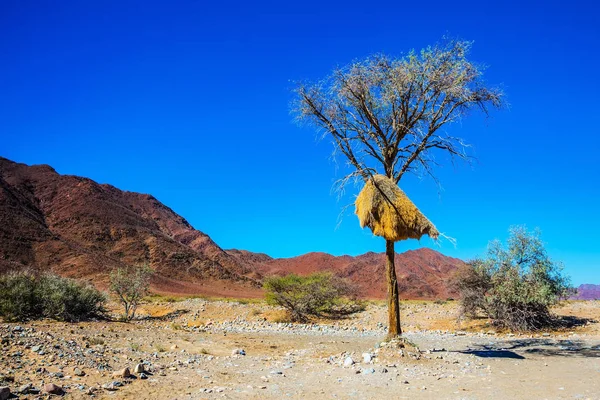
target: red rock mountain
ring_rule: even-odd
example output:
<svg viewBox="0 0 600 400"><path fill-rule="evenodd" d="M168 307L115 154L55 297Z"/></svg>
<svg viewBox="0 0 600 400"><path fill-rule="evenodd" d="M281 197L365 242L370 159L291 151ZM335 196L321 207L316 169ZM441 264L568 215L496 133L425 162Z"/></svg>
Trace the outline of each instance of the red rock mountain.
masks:
<svg viewBox="0 0 600 400"><path fill-rule="evenodd" d="M238 258L243 265L251 265L259 274L266 276L275 274L280 275L288 273L307 274L319 271L328 270L357 283L365 297L374 298L382 298L386 296L385 254L372 252L354 257L350 256L335 256L325 253L310 253L296 257L280 259L272 259L265 255L235 250L228 252ZM399 285L400 297L412 299L445 299L449 297L456 297L456 293L452 293L448 288L447 282L459 267L463 266L464 262L458 259L445 256L439 252L426 248L396 254L395 262Z"/></svg>
<svg viewBox="0 0 600 400"><path fill-rule="evenodd" d="M59 174L48 165L27 166L0 157L0 273L15 269L32 268L53 271L65 276L90 280L101 286L106 286L108 272L113 268L126 265L147 263L156 271L152 289L165 293L247 297L262 296L257 284L263 275L291 273L304 274L326 269L355 281L367 297L385 297L384 255L380 253L368 253L357 257L345 256L336 257L325 253L311 253L289 259L273 259L267 255L240 250L224 251L205 234L195 229L183 218L150 195L122 191L110 185L97 183L87 178ZM451 296L446 287L447 279L462 262L429 249L405 252L397 256L396 265L403 298L445 298Z"/></svg>
<svg viewBox="0 0 600 400"><path fill-rule="evenodd" d="M185 293L196 292L226 294L256 292L255 274L224 251L205 234L195 229L184 219L150 195L122 191L110 185L100 184L86 178L58 174L48 165L28 166L0 158L0 272L25 267L52 271L70 277L90 279L106 285L108 272L113 268L130 264L148 263L157 273L153 283L155 289L162 292Z"/></svg>

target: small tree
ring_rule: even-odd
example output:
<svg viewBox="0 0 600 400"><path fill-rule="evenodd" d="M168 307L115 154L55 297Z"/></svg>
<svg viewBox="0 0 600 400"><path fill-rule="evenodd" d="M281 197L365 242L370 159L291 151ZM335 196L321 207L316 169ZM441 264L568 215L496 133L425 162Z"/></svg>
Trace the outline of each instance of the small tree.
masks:
<svg viewBox="0 0 600 400"><path fill-rule="evenodd" d="M524 227L511 227L508 246L504 247L500 241L494 241L489 244L486 258L472 261L456 277L455 286L461 295L462 312L468 316L473 316L480 312L490 318L495 325L517 330L535 330L550 326L556 321L550 313L550 307L569 295L571 291L568 278L562 275L562 265L550 259L541 240L539 231L530 232Z"/></svg>
<svg viewBox="0 0 600 400"><path fill-rule="evenodd" d="M118 297L124 308L124 319L129 320L133 319L140 301L148 292L150 284L150 279L154 271L147 265L139 267L128 267L115 269L110 275L110 288Z"/></svg>
<svg viewBox="0 0 600 400"><path fill-rule="evenodd" d="M499 107L502 103L502 95L499 89L487 86L482 79L482 68L466 58L472 43L458 40L449 40L442 44L424 49L419 53L411 52L406 57L396 58L380 55L357 61L346 67L336 69L330 77L317 83L298 85L293 110L299 121L311 124L333 140L335 151L344 155L353 171L339 181L342 186L354 177L368 182L375 174L384 175L396 184L408 173L435 177L433 169L439 164L436 153L459 159L467 159L465 142L459 138L448 134L443 128L462 119L473 109L480 109L487 113L488 107ZM388 337L401 335L399 310L398 287L394 259L394 241L386 238L386 271L388 286Z"/></svg>
<svg viewBox="0 0 600 400"><path fill-rule="evenodd" d="M266 290L267 303L279 305L287 309L293 321L307 321L311 316L322 317L336 317L356 312L362 309L362 305L355 300L356 289L354 285L343 279L330 273L317 273L306 276L291 274L284 276L274 276L265 279L263 285Z"/></svg>

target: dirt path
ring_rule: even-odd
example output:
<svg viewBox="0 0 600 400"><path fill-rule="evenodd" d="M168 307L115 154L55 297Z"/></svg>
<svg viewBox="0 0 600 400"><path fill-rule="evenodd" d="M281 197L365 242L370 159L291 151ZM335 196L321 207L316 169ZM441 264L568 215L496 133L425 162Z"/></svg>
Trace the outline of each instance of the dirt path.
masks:
<svg viewBox="0 0 600 400"><path fill-rule="evenodd" d="M379 347L385 333L385 310L375 304L354 318L329 324L299 326L269 321L277 317L277 311L262 304L245 304L188 300L184 302L151 304L141 311L154 317L133 323L103 322L68 324L47 321L1 325L2 351L0 358L0 376L15 394L19 387L30 382L35 390L50 382L66 388L66 398L78 399L89 398L90 387L96 399L283 399L379 399L383 398L404 399L600 399L600 337L597 323L593 322L569 332L555 332L515 336L495 332L477 322L472 326L458 325L453 319L454 304L411 303L404 306L404 325L413 327L404 335L420 349ZM600 303L572 303L558 311L563 314L600 320ZM132 368L142 361L147 371L147 379L125 379L113 376L113 372L125 367ZM76 367L84 371L85 376L75 376ZM30 393L19 398L35 398L41 395ZM363 353L368 353L373 359L364 363ZM243 349L246 355L232 354L236 349ZM349 356L355 364L343 366ZM110 387L111 382L121 382L122 386Z"/></svg>

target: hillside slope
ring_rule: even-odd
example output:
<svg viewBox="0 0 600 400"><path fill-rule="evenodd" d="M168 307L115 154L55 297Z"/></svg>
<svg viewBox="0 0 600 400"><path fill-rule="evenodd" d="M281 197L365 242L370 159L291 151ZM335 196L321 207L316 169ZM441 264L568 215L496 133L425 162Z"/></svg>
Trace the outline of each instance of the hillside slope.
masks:
<svg viewBox="0 0 600 400"><path fill-rule="evenodd" d="M214 285L226 288L229 283L252 285L255 274L225 252L205 234L195 229L184 219L150 195L122 191L110 185L99 184L87 178L61 175L47 165L27 166L0 157L0 271L25 268L51 270L62 275L105 282L107 274L112 268L129 264L149 264L157 273L153 283L158 290L171 291L194 291L190 284L210 282Z"/></svg>

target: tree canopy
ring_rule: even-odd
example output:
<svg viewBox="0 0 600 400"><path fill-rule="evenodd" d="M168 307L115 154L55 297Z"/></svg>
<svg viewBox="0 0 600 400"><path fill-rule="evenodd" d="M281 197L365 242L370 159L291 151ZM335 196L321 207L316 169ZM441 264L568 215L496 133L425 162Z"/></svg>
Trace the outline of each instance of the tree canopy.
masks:
<svg viewBox="0 0 600 400"><path fill-rule="evenodd" d="M292 107L300 122L312 124L333 140L338 149L355 169L346 179L360 175L364 180L376 173L386 175L398 183L407 172L429 175L435 178L433 167L438 164L434 156L437 149L459 159L468 159L465 149L467 145L461 138L439 131L443 126L459 120L474 108L487 112L490 107L500 107L503 103L502 91L498 88L488 87L482 79L483 68L467 59L472 42L459 40L447 40L443 43L423 49L420 53L412 51L403 57L396 58L381 54L357 61L345 67L337 68L324 80L314 83L301 83L295 88L296 97Z"/></svg>

